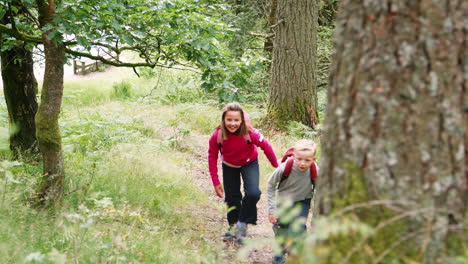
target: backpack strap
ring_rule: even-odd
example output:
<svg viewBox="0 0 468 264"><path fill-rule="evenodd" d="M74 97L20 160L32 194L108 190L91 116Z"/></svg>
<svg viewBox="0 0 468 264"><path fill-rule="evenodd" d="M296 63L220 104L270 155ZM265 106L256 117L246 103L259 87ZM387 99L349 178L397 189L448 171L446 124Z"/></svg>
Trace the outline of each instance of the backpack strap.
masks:
<svg viewBox="0 0 468 264"><path fill-rule="evenodd" d="M222 139L223 141L222 136L221 130L218 130L217 139L217 141L218 149L221 155L222 155Z"/></svg>
<svg viewBox="0 0 468 264"><path fill-rule="evenodd" d="M286 163L285 168L282 175L283 178L287 178L290 174L291 173L294 161L294 158L292 157L287 159L286 158Z"/></svg>
<svg viewBox="0 0 468 264"><path fill-rule="evenodd" d="M294 158L292 157L287 159L286 158L286 162L285 167L280 180L277 186L278 189L280 185L284 180L288 179L287 178L290 174L291 173L294 161Z"/></svg>
<svg viewBox="0 0 468 264"><path fill-rule="evenodd" d="M245 140L247 143L247 144L251 144L252 143L250 135L250 133L248 133L243 136Z"/></svg>
<svg viewBox="0 0 468 264"><path fill-rule="evenodd" d="M289 157L293 157L294 155L294 147L290 147L283 156L281 160L281 163L285 162Z"/></svg>
<svg viewBox="0 0 468 264"><path fill-rule="evenodd" d="M313 162L310 168L310 179L313 186L313 190L315 191L315 181L317 178L318 177L317 166L315 162Z"/></svg>

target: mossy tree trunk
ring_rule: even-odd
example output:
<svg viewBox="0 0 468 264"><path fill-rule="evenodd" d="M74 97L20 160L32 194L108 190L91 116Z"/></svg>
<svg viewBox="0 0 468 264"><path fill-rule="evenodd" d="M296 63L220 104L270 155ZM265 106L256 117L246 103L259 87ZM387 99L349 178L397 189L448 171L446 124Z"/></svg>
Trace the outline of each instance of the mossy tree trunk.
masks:
<svg viewBox="0 0 468 264"><path fill-rule="evenodd" d="M60 112L63 91L64 57L64 47L62 43L48 38L49 31L43 33L42 37L44 46L45 58L45 69L43 86L41 94L41 101L36 118L37 136L40 150L43 156L43 176L39 185L36 200L37 206L41 207L54 205L61 201L63 194L65 181L61 140L58 121ZM55 2L51 0L46 1L36 0L39 11L39 19L42 28L48 24L54 24L53 20L55 15Z"/></svg>
<svg viewBox="0 0 468 264"><path fill-rule="evenodd" d="M406 235L411 232L412 236L393 249L408 252L410 248L416 248L416 260L425 263L447 263L444 254L450 254L449 244L456 240L454 232L467 221L468 190L468 94L467 89L468 33L466 28L468 1L445 0L433 1L418 1L380 0L360 1L342 0L339 8L331 72L324 136L322 140L322 155L319 188L319 206L321 213L328 214L335 212L350 204L375 200L390 200L389 207L392 202L402 201L392 205L403 213L414 213L403 218L411 219ZM375 221L381 214L376 209L371 212Z"/></svg>
<svg viewBox="0 0 468 264"><path fill-rule="evenodd" d="M9 141L11 150L15 159L25 155L34 154L38 153L37 139L35 134L36 130L34 120L38 107L36 98L37 82L34 75L32 52L25 48L25 43L20 43L11 49L0 52L1 62L1 71L3 83L3 89L9 117L10 133ZM1 20L2 24L7 24L11 23L11 17L6 13ZM0 47L6 45L0 35Z"/></svg>
<svg viewBox="0 0 468 264"><path fill-rule="evenodd" d="M280 127L284 127L289 120L300 122L313 128L317 125L318 121L317 102L316 67L317 47L317 34L318 0L278 0L277 5L276 22L273 28L275 32L272 65L271 90L268 107L268 113L272 120L277 120Z"/></svg>

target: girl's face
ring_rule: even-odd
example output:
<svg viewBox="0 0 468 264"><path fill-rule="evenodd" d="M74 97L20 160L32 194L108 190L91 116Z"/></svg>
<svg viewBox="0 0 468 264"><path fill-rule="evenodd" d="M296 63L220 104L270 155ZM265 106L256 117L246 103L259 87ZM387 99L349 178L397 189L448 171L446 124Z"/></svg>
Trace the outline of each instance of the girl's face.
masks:
<svg viewBox="0 0 468 264"><path fill-rule="evenodd" d="M242 123L242 119L241 114L239 111L227 111L224 118L224 124L229 133L235 133L240 127Z"/></svg>

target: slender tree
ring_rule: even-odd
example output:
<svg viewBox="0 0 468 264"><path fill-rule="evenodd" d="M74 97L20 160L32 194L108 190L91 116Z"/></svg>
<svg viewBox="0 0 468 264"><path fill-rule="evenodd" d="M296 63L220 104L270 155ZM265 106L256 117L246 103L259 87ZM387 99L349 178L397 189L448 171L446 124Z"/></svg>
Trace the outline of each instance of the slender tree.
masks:
<svg viewBox="0 0 468 264"><path fill-rule="evenodd" d="M60 201L63 195L65 180L63 158L61 143L61 138L58 121L60 112L63 89L65 50L64 44L48 37L55 27L50 28L52 29L43 32L42 37L45 55L45 70L41 96L41 103L36 116L37 136L40 150L43 156L43 162L44 174L40 183L37 200L38 206L43 206L50 202ZM39 21L42 28L48 25L55 25L54 20L56 12L55 0L36 0L39 13Z"/></svg>
<svg viewBox="0 0 468 264"><path fill-rule="evenodd" d="M288 120L300 122L313 128L318 124L316 77L317 30L318 8L318 0L278 0L277 7L276 22L273 26L275 33L272 67L271 86L271 90L268 107L268 113L272 120L278 120L279 125L284 126Z"/></svg>
<svg viewBox="0 0 468 264"><path fill-rule="evenodd" d="M364 1L340 0L335 43L335 52L332 63L324 136L322 140L322 155L319 185L320 202L318 206L324 214L336 213L348 205L361 204L353 212L360 220L377 228L376 237L360 240L352 240L353 250L347 248L348 264L353 257L368 263L387 263L403 256L421 263L450 263L447 255L463 254L461 245L466 244L466 232L456 233L466 228L468 197L468 114L467 110L468 94L467 70L468 48L466 25L468 2L455 0L421 1L376 0ZM372 254L362 254L364 246L372 249Z"/></svg>

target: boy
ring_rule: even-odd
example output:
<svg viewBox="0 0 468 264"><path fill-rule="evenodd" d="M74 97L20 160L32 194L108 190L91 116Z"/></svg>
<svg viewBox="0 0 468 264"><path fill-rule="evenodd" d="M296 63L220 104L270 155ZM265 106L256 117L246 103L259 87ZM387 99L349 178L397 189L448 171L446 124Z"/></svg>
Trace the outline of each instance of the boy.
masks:
<svg viewBox="0 0 468 264"><path fill-rule="evenodd" d="M273 224L273 228L276 237L282 248L281 254L275 254L274 259L275 264L286 263L284 258L286 242L292 238L303 234L306 230L306 221L310 208L314 190L314 186L311 177L314 172L316 177L317 168L315 162L316 144L311 140L304 139L297 142L294 146L294 157L289 157L294 159L289 175L284 174L288 162L283 162L268 179L267 192L268 199L269 221ZM275 208L277 204L279 209ZM281 215L281 219L277 218Z"/></svg>

